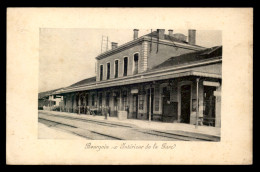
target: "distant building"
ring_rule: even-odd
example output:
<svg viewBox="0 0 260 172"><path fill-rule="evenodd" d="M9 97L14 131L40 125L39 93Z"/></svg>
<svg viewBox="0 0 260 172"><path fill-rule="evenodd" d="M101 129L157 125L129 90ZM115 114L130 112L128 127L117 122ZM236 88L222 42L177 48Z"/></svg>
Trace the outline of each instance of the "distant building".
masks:
<svg viewBox="0 0 260 172"><path fill-rule="evenodd" d="M171 29L167 35L164 29L160 29L138 38L138 30L134 29L133 40L122 45L112 42L112 49L105 52L96 57L97 62L96 73L96 77L88 78L63 89L52 93L55 95L60 95L64 97L61 108L62 111L78 113L83 113L94 112L101 116L108 112L109 116L114 117L120 117L125 116L129 119L135 119L193 124L209 125L219 127L221 119L220 113L221 99L221 93L222 46L207 48L196 45L196 30L189 30L188 40L186 35L175 33Z"/></svg>
<svg viewBox="0 0 260 172"><path fill-rule="evenodd" d="M40 92L38 95L38 109L41 110L52 110L57 107L59 107L61 102L63 101L63 97L59 95L53 95L54 92L62 89L54 89L56 90L52 90L44 92Z"/></svg>

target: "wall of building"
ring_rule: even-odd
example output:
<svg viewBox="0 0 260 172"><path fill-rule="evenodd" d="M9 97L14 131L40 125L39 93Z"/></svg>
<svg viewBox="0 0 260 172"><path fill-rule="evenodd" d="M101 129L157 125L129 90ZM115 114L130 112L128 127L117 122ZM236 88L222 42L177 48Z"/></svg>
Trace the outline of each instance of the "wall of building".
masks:
<svg viewBox="0 0 260 172"><path fill-rule="evenodd" d="M150 48L150 41L147 46L148 50L148 54L147 67L149 69L153 68L153 67L162 63L168 59L172 57L182 55L180 54L185 54L190 52L194 52L194 50L187 49L181 48L177 48L169 45L159 44L158 49L158 53L157 50L157 43L152 42L152 48ZM151 50L153 51L150 51Z"/></svg>
<svg viewBox="0 0 260 172"><path fill-rule="evenodd" d="M124 63L123 61L124 57L128 57L128 65L127 76L129 76L133 75L133 68L134 54L137 53L139 54L139 60L138 69L139 73L146 71L147 69L151 69L153 67L162 63L168 59L174 56L178 56L185 53L194 52L194 50L192 50L184 48L177 48L173 46L160 43L158 47L158 53L157 50L157 43L152 42L152 47L150 41L144 41L140 43L130 47L115 54L106 57L106 58L99 60L97 60L97 81L100 81L100 65L103 65L103 80L107 80L107 63L110 62L110 79L113 79L115 75L114 71L115 67L115 59L119 60L119 76L117 77L123 77Z"/></svg>
<svg viewBox="0 0 260 172"><path fill-rule="evenodd" d="M103 65L103 80L107 80L107 63L110 62L110 79L113 79L115 75L114 71L115 65L115 60L118 59L119 61L119 73L118 77L123 77L123 61L124 57L128 57L128 66L127 75L130 76L134 73L132 73L133 67L133 57L135 53L139 53L139 62L143 61L142 60L142 44L140 43L135 45L110 56L107 56L106 58L99 60L97 60L97 81L100 81L100 65L104 64ZM139 65L138 71L141 71L141 65Z"/></svg>

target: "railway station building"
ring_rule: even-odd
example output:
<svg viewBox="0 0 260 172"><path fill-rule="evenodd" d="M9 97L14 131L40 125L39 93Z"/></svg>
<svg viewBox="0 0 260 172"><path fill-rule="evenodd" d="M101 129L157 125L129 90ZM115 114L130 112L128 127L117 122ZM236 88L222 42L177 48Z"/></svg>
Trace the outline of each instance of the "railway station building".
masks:
<svg viewBox="0 0 260 172"><path fill-rule="evenodd" d="M93 112L97 115L107 115L110 117L156 121L175 123L197 124L217 127L221 127L221 105L222 67L222 46L207 48L196 45L196 30L188 30L188 36L174 32L170 29L166 35L165 29L159 29L144 36L138 37L138 29L133 29L133 40L122 45L112 42L112 49L102 53L96 57L96 76L82 80L72 85L59 90L53 93L55 95L61 95L63 99L60 104L61 111L82 114L88 114Z"/></svg>

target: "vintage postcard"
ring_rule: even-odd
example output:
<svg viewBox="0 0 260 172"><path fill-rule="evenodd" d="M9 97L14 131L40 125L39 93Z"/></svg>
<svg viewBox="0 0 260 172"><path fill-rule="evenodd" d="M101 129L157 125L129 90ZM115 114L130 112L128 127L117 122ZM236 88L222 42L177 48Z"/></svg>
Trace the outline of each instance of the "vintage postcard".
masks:
<svg viewBox="0 0 260 172"><path fill-rule="evenodd" d="M7 164L158 164L252 164L252 81L253 13L251 8L205 8L201 9L179 8L142 8L8 8L7 13L7 156Z"/></svg>

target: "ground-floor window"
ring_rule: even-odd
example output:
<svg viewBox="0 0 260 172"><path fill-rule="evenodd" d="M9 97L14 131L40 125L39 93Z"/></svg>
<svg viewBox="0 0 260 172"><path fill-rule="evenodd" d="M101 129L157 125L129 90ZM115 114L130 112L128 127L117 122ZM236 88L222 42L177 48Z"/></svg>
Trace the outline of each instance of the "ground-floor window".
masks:
<svg viewBox="0 0 260 172"><path fill-rule="evenodd" d="M99 96L99 106L102 107L102 93L100 93Z"/></svg>
<svg viewBox="0 0 260 172"><path fill-rule="evenodd" d="M86 106L89 106L89 95L87 94L85 98L86 98Z"/></svg>
<svg viewBox="0 0 260 172"><path fill-rule="evenodd" d="M117 111L118 109L118 97L116 96L114 96L114 110Z"/></svg>
<svg viewBox="0 0 260 172"><path fill-rule="evenodd" d="M124 109L122 110L126 110L127 108L127 97L125 95L123 98L123 107Z"/></svg>
<svg viewBox="0 0 260 172"><path fill-rule="evenodd" d="M76 96L76 106L80 105L79 104L79 96Z"/></svg>
<svg viewBox="0 0 260 172"><path fill-rule="evenodd" d="M139 98L139 110L143 110L144 108L144 95L140 95Z"/></svg>
<svg viewBox="0 0 260 172"><path fill-rule="evenodd" d="M95 96L96 95L92 94L92 106L95 106Z"/></svg>
<svg viewBox="0 0 260 172"><path fill-rule="evenodd" d="M81 97L80 100L80 104L81 106L84 105L83 101L83 97Z"/></svg>

